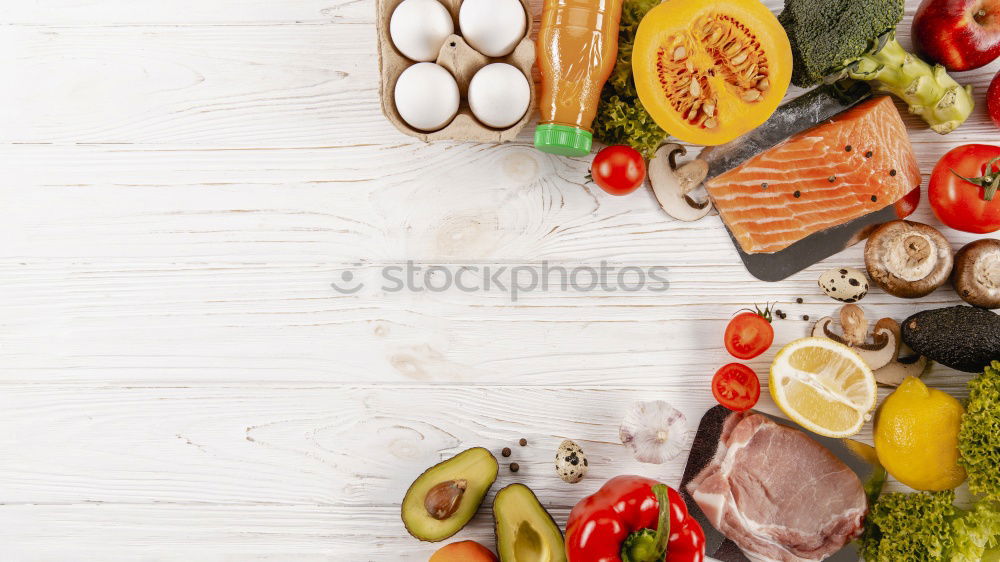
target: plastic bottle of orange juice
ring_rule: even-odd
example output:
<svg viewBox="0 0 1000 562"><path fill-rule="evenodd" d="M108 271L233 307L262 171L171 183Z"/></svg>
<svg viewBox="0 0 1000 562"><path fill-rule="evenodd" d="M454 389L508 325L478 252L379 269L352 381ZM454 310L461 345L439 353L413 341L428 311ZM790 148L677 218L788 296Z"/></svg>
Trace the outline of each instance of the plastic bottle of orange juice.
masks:
<svg viewBox="0 0 1000 562"><path fill-rule="evenodd" d="M567 156L582 156L590 153L592 142L592 124L596 114L601 89L615 66L622 0L545 0L536 48L541 76L540 123L535 130L535 147L542 151Z"/></svg>

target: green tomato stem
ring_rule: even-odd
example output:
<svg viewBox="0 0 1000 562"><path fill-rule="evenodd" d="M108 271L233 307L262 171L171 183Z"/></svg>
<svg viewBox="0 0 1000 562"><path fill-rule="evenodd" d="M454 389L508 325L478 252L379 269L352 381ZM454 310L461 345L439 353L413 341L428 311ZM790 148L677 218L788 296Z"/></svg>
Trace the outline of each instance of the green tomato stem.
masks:
<svg viewBox="0 0 1000 562"><path fill-rule="evenodd" d="M951 170L954 175L965 181L980 187L984 188L984 195L983 197L985 201L991 201L995 195L1000 185L1000 168L994 173L994 167L997 162L1000 161L1000 157L995 157L989 161L985 167L985 171L983 176L973 177L966 177L959 174L953 170Z"/></svg>
<svg viewBox="0 0 1000 562"><path fill-rule="evenodd" d="M908 104L910 112L918 115L928 123L935 132L946 134L954 130L968 118L975 104L971 94L971 86L962 87L939 65L932 66L906 51L891 34L880 37L874 50L849 64L846 70L847 76L855 79L876 82L877 89L896 95Z"/></svg>

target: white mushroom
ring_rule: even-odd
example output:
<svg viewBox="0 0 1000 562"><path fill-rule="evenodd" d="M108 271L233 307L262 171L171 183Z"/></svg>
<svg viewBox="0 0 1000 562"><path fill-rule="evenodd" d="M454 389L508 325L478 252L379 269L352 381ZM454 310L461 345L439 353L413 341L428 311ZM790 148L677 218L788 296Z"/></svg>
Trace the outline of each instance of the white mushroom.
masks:
<svg viewBox="0 0 1000 562"><path fill-rule="evenodd" d="M892 360L884 366L874 371L875 378L878 383L890 386L898 386L906 378L911 376L917 378L922 375L928 363L928 358L915 354L906 344L902 342L900 325L894 320L889 318L883 318L876 324L876 331L881 324L883 329L891 330L896 344Z"/></svg>
<svg viewBox="0 0 1000 562"><path fill-rule="evenodd" d="M908 221L898 220L882 224L869 236L865 249L866 268L871 279L887 293L902 298L918 298L928 295L947 281L953 266L952 248L946 238L936 229L926 224Z"/></svg>
<svg viewBox="0 0 1000 562"><path fill-rule="evenodd" d="M898 329L894 332L886 321L895 323L890 319L882 319L876 325L871 336L872 341L868 343L868 324L863 311L858 305L848 304L841 308L840 321L842 334L838 334L831 328L833 317L824 317L815 324L812 334L815 337L822 337L830 339L851 347L871 369L876 370L888 365L898 355L898 347L901 340Z"/></svg>
<svg viewBox="0 0 1000 562"><path fill-rule="evenodd" d="M676 154L685 155L687 150L679 144L670 143L660 146L649 163L648 175L654 194L662 208L673 218L684 221L696 221L708 215L713 209L709 200L696 201L688 194L703 182L708 172L708 165L704 160L696 159L678 166L676 162Z"/></svg>
<svg viewBox="0 0 1000 562"><path fill-rule="evenodd" d="M954 267L951 277L956 293L964 300L974 306L991 309L1000 307L1000 240L984 238L972 242L961 248L954 258Z"/></svg>
<svg viewBox="0 0 1000 562"><path fill-rule="evenodd" d="M688 429L685 415L665 401L641 401L633 404L624 417L620 430L620 441L630 447L636 460L646 463L664 463L674 458L689 447L692 437Z"/></svg>

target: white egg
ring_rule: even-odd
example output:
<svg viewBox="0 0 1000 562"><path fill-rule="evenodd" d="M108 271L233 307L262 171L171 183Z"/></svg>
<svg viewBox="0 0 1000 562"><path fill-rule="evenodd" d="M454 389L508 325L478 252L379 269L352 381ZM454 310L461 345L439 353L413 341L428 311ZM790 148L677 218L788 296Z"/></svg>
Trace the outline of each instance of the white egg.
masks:
<svg viewBox="0 0 1000 562"><path fill-rule="evenodd" d="M389 29L392 42L403 55L414 61L434 61L447 37L454 32L454 25L451 15L445 7L436 0L405 0L393 11L390 21Z"/></svg>
<svg viewBox="0 0 1000 562"><path fill-rule="evenodd" d="M408 67L398 78L394 93L395 105L403 120L412 127L424 131L433 131L441 129L450 122L457 113L460 96L456 81L450 72L435 63L421 62Z"/></svg>
<svg viewBox="0 0 1000 562"><path fill-rule="evenodd" d="M508 55L525 35L527 22L525 10L519 0L464 0L459 11L459 26L462 35L470 46L485 55L491 57L500 57Z"/></svg>
<svg viewBox="0 0 1000 562"><path fill-rule="evenodd" d="M507 128L518 122L524 115L528 109L530 101L530 88L526 76L515 67L504 63L494 63L485 66L476 73L470 82L467 96L471 110L478 120L491 127L501 129Z"/></svg>

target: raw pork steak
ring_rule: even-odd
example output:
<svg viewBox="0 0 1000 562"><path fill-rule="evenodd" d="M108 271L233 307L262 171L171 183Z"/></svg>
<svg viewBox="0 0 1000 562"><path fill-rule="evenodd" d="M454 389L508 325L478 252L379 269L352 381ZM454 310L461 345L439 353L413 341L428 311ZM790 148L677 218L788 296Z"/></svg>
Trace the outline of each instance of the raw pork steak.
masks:
<svg viewBox="0 0 1000 562"><path fill-rule="evenodd" d="M751 560L790 562L817 561L831 556L859 534L867 508L867 502L861 481L851 469L827 450L800 431L777 424L758 413L731 414L726 420L715 457L687 486L687 490L712 524L723 534L738 545Z"/></svg>

